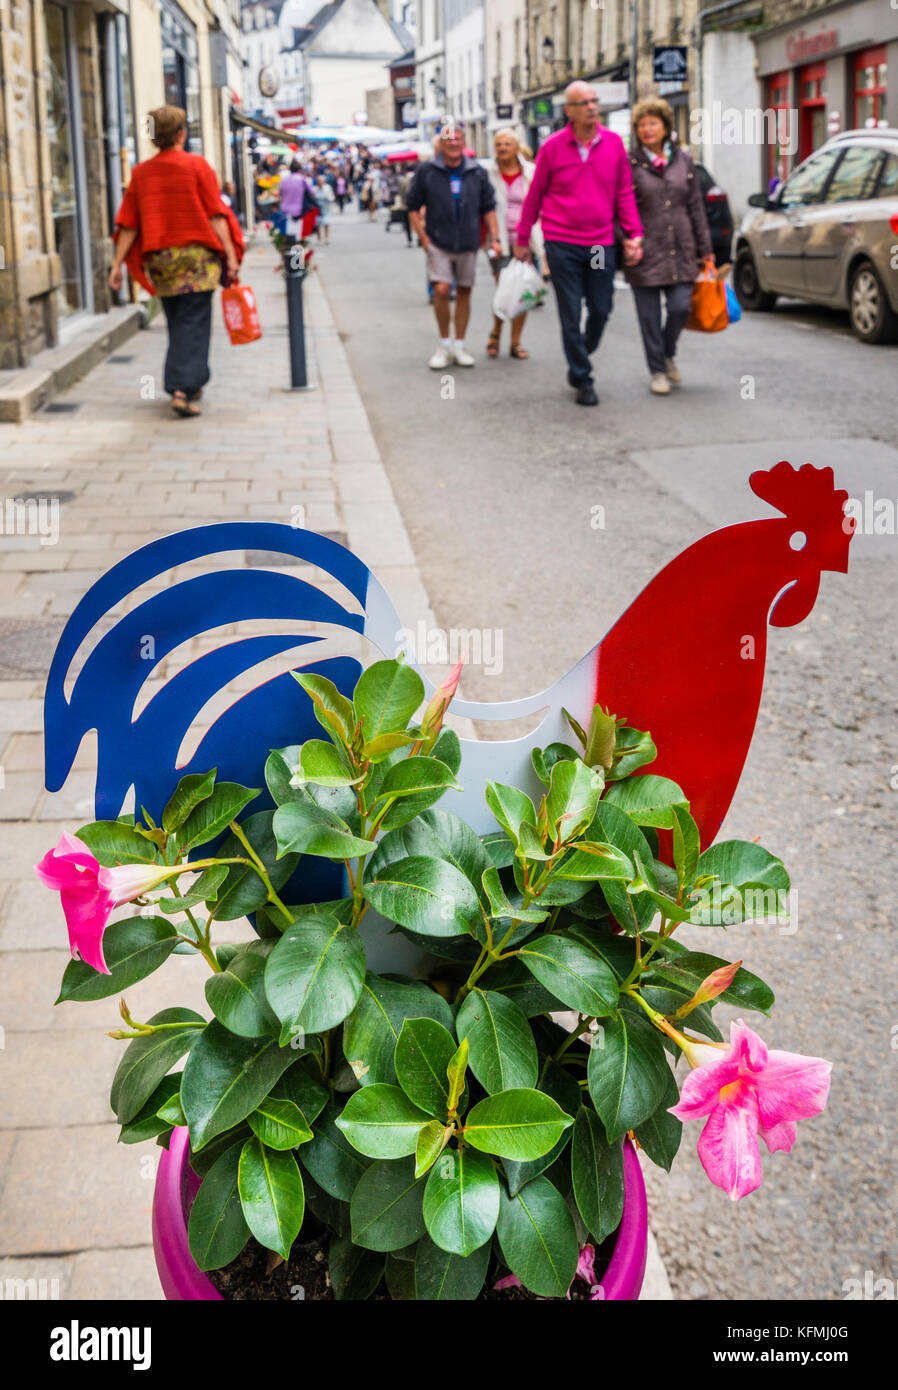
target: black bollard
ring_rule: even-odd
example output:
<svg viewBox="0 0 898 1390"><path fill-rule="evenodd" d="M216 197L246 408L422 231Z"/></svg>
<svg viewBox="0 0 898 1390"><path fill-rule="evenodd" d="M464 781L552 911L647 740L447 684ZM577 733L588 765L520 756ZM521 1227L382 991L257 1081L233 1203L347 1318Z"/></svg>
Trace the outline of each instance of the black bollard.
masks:
<svg viewBox="0 0 898 1390"><path fill-rule="evenodd" d="M297 244L284 251L284 268L287 296L289 349L290 355L291 390L310 390L315 388L308 381L305 343L303 301L303 281L305 277L305 249Z"/></svg>

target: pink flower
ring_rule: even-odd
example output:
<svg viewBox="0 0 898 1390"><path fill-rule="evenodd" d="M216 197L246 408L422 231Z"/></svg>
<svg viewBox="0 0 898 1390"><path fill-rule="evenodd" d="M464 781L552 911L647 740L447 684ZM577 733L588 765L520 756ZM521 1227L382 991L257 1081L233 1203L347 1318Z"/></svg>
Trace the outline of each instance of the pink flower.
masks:
<svg viewBox="0 0 898 1390"><path fill-rule="evenodd" d="M60 893L62 907L65 914L72 954L102 973L110 973L103 956L102 937L110 916L116 907L149 891L173 873L173 868L139 864L102 868L83 841L65 832L57 845L35 867L35 872L46 886Z"/></svg>
<svg viewBox="0 0 898 1390"><path fill-rule="evenodd" d="M731 1024L730 1049L701 1043L687 1048L688 1059L695 1068L685 1079L679 1103L669 1111L682 1120L709 1116L697 1144L700 1160L710 1180L736 1200L756 1189L762 1183L759 1138L763 1138L770 1152L791 1150L796 1138L796 1122L822 1113L829 1093L831 1062L782 1051L769 1051L763 1040L740 1020Z"/></svg>
<svg viewBox="0 0 898 1390"><path fill-rule="evenodd" d="M513 1274L509 1274L494 1283L493 1288L497 1292L508 1288L521 1286L521 1282L519 1278Z"/></svg>
<svg viewBox="0 0 898 1390"><path fill-rule="evenodd" d="M444 715L456 692L464 660L460 660L452 669L436 689L422 716L420 728L428 749L432 746L442 728Z"/></svg>

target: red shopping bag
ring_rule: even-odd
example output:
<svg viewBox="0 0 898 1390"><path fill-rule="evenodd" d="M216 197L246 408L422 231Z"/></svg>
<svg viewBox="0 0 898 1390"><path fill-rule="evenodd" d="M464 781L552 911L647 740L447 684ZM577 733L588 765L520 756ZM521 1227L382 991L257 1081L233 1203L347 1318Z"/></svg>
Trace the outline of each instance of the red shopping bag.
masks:
<svg viewBox="0 0 898 1390"><path fill-rule="evenodd" d="M235 283L222 290L222 304L225 325L232 345L240 345L250 343L262 337L262 331L254 294L249 287Z"/></svg>
<svg viewBox="0 0 898 1390"><path fill-rule="evenodd" d="M689 329L709 333L715 333L728 327L729 323L725 284L712 261L705 261L701 272L694 285L690 313L685 326Z"/></svg>

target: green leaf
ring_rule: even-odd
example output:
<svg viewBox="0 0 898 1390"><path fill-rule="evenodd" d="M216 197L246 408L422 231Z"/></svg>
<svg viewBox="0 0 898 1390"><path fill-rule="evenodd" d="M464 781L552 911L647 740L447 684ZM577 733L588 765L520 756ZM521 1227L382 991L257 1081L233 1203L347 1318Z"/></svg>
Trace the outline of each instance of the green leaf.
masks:
<svg viewBox="0 0 898 1390"><path fill-rule="evenodd" d="M685 808L676 805L672 808L673 816L673 852L679 888L689 887L697 873L700 851L699 831L696 822Z"/></svg>
<svg viewBox="0 0 898 1390"><path fill-rule="evenodd" d="M291 852L311 854L334 860L341 860L366 856L376 848L376 842L353 835L346 821L310 800L292 802L279 807L274 814L273 826L280 856Z"/></svg>
<svg viewBox="0 0 898 1390"><path fill-rule="evenodd" d="M448 1029L452 1029L452 1011L444 999L426 984L412 981L401 982L368 973L355 1008L343 1024L343 1053L362 1087L381 1082L391 1084L396 1081L394 1054L403 1022L408 1018L432 1018Z"/></svg>
<svg viewBox="0 0 898 1390"><path fill-rule="evenodd" d="M470 1148L445 1150L431 1170L424 1191L423 1213L428 1233L435 1244L446 1251L465 1257L488 1241L495 1229L499 1211L500 1187L494 1165L486 1155Z"/></svg>
<svg viewBox="0 0 898 1390"><path fill-rule="evenodd" d="M178 829L198 804L212 794L218 769L213 769L207 773L189 774L181 778L163 812L162 819L162 829L169 834Z"/></svg>
<svg viewBox="0 0 898 1390"><path fill-rule="evenodd" d="M395 1074L402 1089L413 1104L429 1115L445 1120L449 1110L451 1088L447 1070L456 1054L457 1045L451 1033L439 1022L427 1017L404 1020L396 1045L394 1058Z"/></svg>
<svg viewBox="0 0 898 1390"><path fill-rule="evenodd" d="M522 1088L513 1088L487 1097L473 1106L465 1119L464 1134L467 1143L484 1152L520 1161L537 1158L549 1151L564 1131L573 1121L551 1097L537 1090Z"/></svg>
<svg viewBox="0 0 898 1390"><path fill-rule="evenodd" d="M673 1015L691 1000L694 991L657 978L653 972L642 977L640 984L640 992L646 1003L657 1012L666 1015ZM717 1042L722 1040L722 1034L714 1021L709 1004L705 1003L694 1008L688 1015L689 1027Z"/></svg>
<svg viewBox="0 0 898 1390"><path fill-rule="evenodd" d="M657 756L657 749L649 733L629 727L621 727L617 729L614 752L611 770L606 770L605 779L608 783L628 777L639 768L655 760Z"/></svg>
<svg viewBox="0 0 898 1390"><path fill-rule="evenodd" d="M681 788L669 779L651 773L627 778L622 781L614 782L606 791L604 802L626 812L637 825L671 829L673 824L673 806L678 805L689 811L689 802Z"/></svg>
<svg viewBox="0 0 898 1390"><path fill-rule="evenodd" d="M114 923L107 927L103 936L103 953L111 974L102 974L82 961L69 961L64 972L56 1004L67 1000L84 1001L97 1000L118 994L149 975L165 961L177 945L177 931L165 918L137 916Z"/></svg>
<svg viewBox="0 0 898 1390"><path fill-rule="evenodd" d="M634 939L620 934L614 934L607 930L581 921L575 921L566 930L567 935L579 941L606 963L618 981L623 981L630 973L636 960L636 944Z"/></svg>
<svg viewBox="0 0 898 1390"><path fill-rule="evenodd" d="M302 1224L305 1201L302 1177L293 1154L268 1148L255 1136L244 1144L239 1161L238 1184L243 1215L251 1232L262 1245L288 1259Z"/></svg>
<svg viewBox="0 0 898 1390"><path fill-rule="evenodd" d="M204 1178L191 1208L188 1224L188 1238L190 1253L200 1270L206 1271L227 1265L240 1253L249 1237L250 1231L243 1214L238 1186L240 1157L243 1146L242 1141L231 1145L219 1156Z"/></svg>
<svg viewBox="0 0 898 1390"><path fill-rule="evenodd" d="M84 826L75 832L77 838L82 841L103 867L112 867L118 864L159 863L156 845L130 826L116 821L99 821Z"/></svg>
<svg viewBox="0 0 898 1390"><path fill-rule="evenodd" d="M683 952L670 961L652 958L652 974L681 987L691 997L706 978L715 971L731 963L713 955L696 952ZM730 985L715 1001L733 1004L769 1015L774 1001L774 993L762 979L740 967Z"/></svg>
<svg viewBox="0 0 898 1390"><path fill-rule="evenodd" d="M609 802L607 795L599 803L595 818L585 833L587 840L611 843L632 861L637 854L643 864L652 862L652 850L644 834L625 812ZM626 931L632 933L636 924L642 931L655 916L655 906L647 896L631 897L623 884L606 880L602 885L603 894L616 921Z"/></svg>
<svg viewBox="0 0 898 1390"><path fill-rule="evenodd" d="M364 883L364 896L386 918L423 935L445 937L471 932L473 923L480 911L477 894L469 880L453 865L445 861L418 856L413 856L385 867L377 879Z"/></svg>
<svg viewBox="0 0 898 1390"><path fill-rule="evenodd" d="M173 1096L177 1097L179 1092L182 1072L167 1074L153 1091L132 1120L122 1126L117 1142L128 1144L142 1142L163 1133L168 1126L168 1122L160 1118L158 1112Z"/></svg>
<svg viewBox="0 0 898 1390"><path fill-rule="evenodd" d="M550 1169L570 1142L573 1131L572 1126L564 1131L551 1149L536 1159L520 1162L506 1158L502 1160L510 1196L514 1196L533 1178ZM560 1065L546 1058L541 1067L539 1089L552 1097L566 1114L576 1115L580 1107L580 1089L574 1077Z"/></svg>
<svg viewBox="0 0 898 1390"><path fill-rule="evenodd" d="M424 1180L415 1178L413 1159L374 1162L367 1170L358 1183L351 1201L351 1235L354 1243L367 1249L381 1251L397 1250L417 1240L424 1232L423 1202Z"/></svg>
<svg viewBox="0 0 898 1390"><path fill-rule="evenodd" d="M384 1269L384 1260L382 1256L355 1246L347 1235L334 1237L329 1246L329 1275L335 1298L339 1301L364 1301L371 1297L383 1277Z"/></svg>
<svg viewBox="0 0 898 1390"><path fill-rule="evenodd" d="M528 1021L516 1004L500 993L475 988L466 997L457 1014L456 1024L458 1033L468 1039L471 1071L489 1094L515 1088L531 1088L536 1086L539 1067L536 1047Z"/></svg>
<svg viewBox="0 0 898 1390"><path fill-rule="evenodd" d="M375 764L382 760L389 754L411 745L416 741L413 735L403 731L383 734L363 744L361 755L364 760Z"/></svg>
<svg viewBox="0 0 898 1390"><path fill-rule="evenodd" d="M605 771L611 768L617 741L618 722L615 716L605 711L598 704L593 707L582 759L588 767L595 768L600 767Z"/></svg>
<svg viewBox="0 0 898 1390"><path fill-rule="evenodd" d="M602 1017L610 1013L617 1005L618 993L617 982L609 966L583 942L569 936L546 935L529 942L520 950L519 959L551 994L569 1007L576 1009L586 1017Z"/></svg>
<svg viewBox="0 0 898 1390"><path fill-rule="evenodd" d="M669 1172L682 1138L683 1124L677 1117L669 1113L669 1108L679 1102L679 1088L674 1074L668 1070L667 1084L660 1103L648 1118L635 1128L635 1134L639 1144L653 1162Z"/></svg>
<svg viewBox="0 0 898 1390"><path fill-rule="evenodd" d="M499 871L496 867L490 867L482 874L482 884L490 905L490 916L495 919L516 919L529 924L537 924L545 920L548 915L548 911L532 908L513 907L501 882Z"/></svg>
<svg viewBox="0 0 898 1390"><path fill-rule="evenodd" d="M346 747L352 744L356 719L352 704L328 678L312 673L292 672L293 676L312 699L315 717L324 729Z"/></svg>
<svg viewBox="0 0 898 1390"><path fill-rule="evenodd" d="M430 1169L445 1147L452 1133L453 1126L436 1119L430 1121L421 1128L418 1134L415 1149L415 1177L420 1177Z"/></svg>
<svg viewBox="0 0 898 1390"><path fill-rule="evenodd" d="M486 782L485 797L488 806L497 821L511 838L518 843L520 825L524 822L536 827L537 823L536 811L529 797L517 788L498 783Z"/></svg>
<svg viewBox="0 0 898 1390"><path fill-rule="evenodd" d="M373 1084L350 1095L341 1116L336 1123L357 1150L371 1157L383 1159L399 1158L415 1153L419 1131L428 1123L428 1115L410 1100L401 1087L383 1084Z"/></svg>
<svg viewBox="0 0 898 1390"><path fill-rule="evenodd" d="M514 1001L527 1018L562 1009L564 1005L541 985L517 957L492 968L481 977L482 986L500 993Z"/></svg>
<svg viewBox="0 0 898 1390"><path fill-rule="evenodd" d="M220 921L237 920L262 907L267 902L267 889L255 869L247 865L231 865L227 876L218 892L216 907L216 919ZM293 854L278 858L278 848L273 829L273 813L269 810L253 814L241 823L242 830L265 867L272 885L276 891L286 883L298 861L298 856ZM227 837L217 849L218 857L247 857L245 848L233 833ZM282 913L273 909L276 921L283 927Z"/></svg>
<svg viewBox="0 0 898 1390"><path fill-rule="evenodd" d="M168 1126L185 1126L186 1120L180 1102L179 1093L175 1092L159 1108L156 1116Z"/></svg>
<svg viewBox="0 0 898 1390"><path fill-rule="evenodd" d="M509 838L504 831L494 831L480 837L485 851L492 866L500 870L512 866L515 861L515 844Z"/></svg>
<svg viewBox="0 0 898 1390"><path fill-rule="evenodd" d="M265 763L264 774L266 785L273 800L278 807L293 801L307 800L305 789L291 786L292 779L298 770L301 750L301 745L290 745L284 748L271 751Z"/></svg>
<svg viewBox="0 0 898 1390"><path fill-rule="evenodd" d="M351 786L363 780L363 776L355 776L345 756L331 743L316 739L308 741L302 745L298 777L299 782L308 782L327 787Z"/></svg>
<svg viewBox="0 0 898 1390"><path fill-rule="evenodd" d="M785 896L790 890L790 879L782 861L758 844L734 840L715 843L701 854L698 864L699 876L716 876L723 887L723 892L714 885L704 890L702 902L693 912L692 920L700 924L729 925L745 920L762 920L767 917L785 915ZM736 892L727 894L726 890L729 885Z"/></svg>
<svg viewBox="0 0 898 1390"><path fill-rule="evenodd" d="M474 1301L478 1296L486 1279L491 1253L491 1244L486 1242L466 1258L441 1249L425 1234L418 1243L414 1263L415 1283L417 1299L425 1301Z"/></svg>
<svg viewBox="0 0 898 1390"><path fill-rule="evenodd" d="M571 1161L574 1196L579 1213L587 1229L598 1245L617 1228L622 1217L624 1198L624 1179L622 1146L619 1140L609 1144L599 1118L591 1108L581 1106L576 1116L572 1141Z"/></svg>
<svg viewBox="0 0 898 1390"><path fill-rule="evenodd" d="M216 1017L229 1031L243 1037L278 1036L279 1022L269 1005L264 992L264 976L267 956L270 952L270 943L252 943L232 957L225 970L207 979L205 983L206 1000Z"/></svg>
<svg viewBox="0 0 898 1390"><path fill-rule="evenodd" d="M169 897L158 898L157 904L160 910L171 915L177 915L200 904L216 900L219 888L228 876L229 866L225 864L211 865L200 873L188 891Z"/></svg>
<svg viewBox="0 0 898 1390"><path fill-rule="evenodd" d="M255 1135L270 1149L290 1150L312 1140L313 1134L306 1117L293 1101L273 1097L269 1095L246 1118Z"/></svg>
<svg viewBox="0 0 898 1390"><path fill-rule="evenodd" d="M517 857L525 860L541 863L548 861L552 856L551 849L545 849L540 832L526 821L522 821L518 829L518 840Z"/></svg>
<svg viewBox="0 0 898 1390"><path fill-rule="evenodd" d="M580 760L565 760L557 761L551 771L550 782L546 803L550 840L568 842L592 822L604 785L603 777Z"/></svg>
<svg viewBox="0 0 898 1390"><path fill-rule="evenodd" d="M353 695L354 710L362 725L364 738L367 742L383 734L404 730L424 699L425 691L423 681L413 668L395 660L383 660L373 664L362 673Z"/></svg>
<svg viewBox="0 0 898 1390"><path fill-rule="evenodd" d="M497 1233L503 1256L510 1269L527 1289L541 1297L564 1297L576 1272L579 1250L574 1224L563 1197L545 1176L534 1178L514 1199L501 1192Z"/></svg>
<svg viewBox="0 0 898 1390"><path fill-rule="evenodd" d="M306 1069L306 1063L298 1061L281 1075L270 1093L270 1098L284 1099L292 1101L302 1113L310 1127L327 1103L329 1096L328 1088L311 1078Z"/></svg>
<svg viewBox="0 0 898 1390"><path fill-rule="evenodd" d="M443 791L450 788L459 789L452 772L445 764L432 757L418 755L396 763L387 771L375 801L406 796L425 791Z"/></svg>
<svg viewBox="0 0 898 1390"><path fill-rule="evenodd" d="M665 1093L669 1071L659 1033L645 1017L628 1012L618 1011L603 1024L603 1031L591 1049L588 1065L589 1091L610 1143L643 1122L656 1108Z"/></svg>
<svg viewBox="0 0 898 1390"><path fill-rule="evenodd" d="M177 831L177 842L180 850L197 848L215 839L259 793L260 789L250 789L235 783L223 782L217 784L211 794L197 804Z"/></svg>
<svg viewBox="0 0 898 1390"><path fill-rule="evenodd" d="M563 858L553 871L553 879L584 881L600 881L615 880L626 882L633 878L634 866L627 856L614 846L595 841L583 840L572 847L572 852Z"/></svg>
<svg viewBox="0 0 898 1390"><path fill-rule="evenodd" d="M365 977L365 950L358 933L342 924L330 914L321 913L298 918L276 944L268 959L265 972L265 989L269 1004L282 1023L281 1043L304 1032L323 1032L339 1024L356 1006Z"/></svg>
<svg viewBox="0 0 898 1390"><path fill-rule="evenodd" d="M349 1202L361 1178L369 1167L369 1160L358 1153L336 1126L336 1120L342 1112L338 1105L330 1104L315 1127L314 1138L299 1150L299 1157L303 1166L320 1187L330 1196L344 1202Z"/></svg>
<svg viewBox="0 0 898 1390"><path fill-rule="evenodd" d="M467 1038L463 1038L454 1054L447 1064L446 1074L449 1085L448 1102L449 1113L454 1113L462 1106L466 1091L466 1077L469 1055L469 1047Z"/></svg>
<svg viewBox="0 0 898 1390"><path fill-rule="evenodd" d="M243 1038L230 1033L217 1019L208 1025L192 1049L185 1066L181 1089L181 1102L189 1125L191 1146L195 1152L216 1136L246 1118L263 1100L279 1077L295 1060L295 1053L289 1048L280 1049L273 1038Z"/></svg>
<svg viewBox="0 0 898 1390"><path fill-rule="evenodd" d="M407 855L414 857L420 856L445 861L453 865L471 882L480 895L483 872L490 867L489 857L479 836L457 815L438 808L424 811L402 830L402 839ZM371 860L369 870L374 877Z"/></svg>
<svg viewBox="0 0 898 1390"><path fill-rule="evenodd" d="M195 1045L202 1033L205 1022L200 1015L190 1009L175 1007L160 1011L147 1020L151 1024L184 1024L182 1028L168 1028L162 1032L144 1035L130 1042L117 1068L110 1092L110 1103L122 1126L133 1120L164 1077L178 1060Z"/></svg>

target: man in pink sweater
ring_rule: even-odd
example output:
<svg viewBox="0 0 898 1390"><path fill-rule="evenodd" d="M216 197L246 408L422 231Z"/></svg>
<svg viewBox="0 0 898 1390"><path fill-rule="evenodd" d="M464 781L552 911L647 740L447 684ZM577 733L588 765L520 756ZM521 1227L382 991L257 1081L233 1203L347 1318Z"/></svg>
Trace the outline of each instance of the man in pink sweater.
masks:
<svg viewBox="0 0 898 1390"><path fill-rule="evenodd" d="M637 210L627 154L621 137L598 124L599 102L591 85L577 80L566 88L564 110L570 124L547 139L538 152L535 171L519 222L514 253L519 259L529 259L529 241L534 222L540 219L548 262L558 307L569 382L580 405L598 405L589 356L595 350L612 307L615 266L614 223L616 218L624 232L624 263L635 264L641 259L643 231ZM587 311L585 333L581 328L582 306L585 300Z"/></svg>

